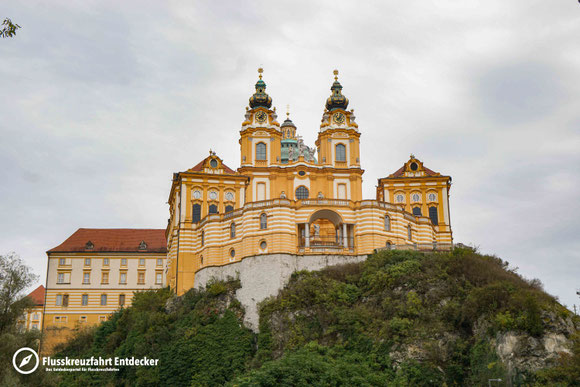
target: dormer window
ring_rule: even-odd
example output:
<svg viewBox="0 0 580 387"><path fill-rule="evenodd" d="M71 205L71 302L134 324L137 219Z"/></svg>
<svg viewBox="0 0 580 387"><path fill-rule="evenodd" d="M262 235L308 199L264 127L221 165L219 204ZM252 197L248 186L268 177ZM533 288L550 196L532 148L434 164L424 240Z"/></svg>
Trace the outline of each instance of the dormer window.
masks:
<svg viewBox="0 0 580 387"><path fill-rule="evenodd" d="M139 245L139 250L145 250L147 249L147 245L145 241L141 241Z"/></svg>
<svg viewBox="0 0 580 387"><path fill-rule="evenodd" d="M210 167L212 168L216 168L218 167L218 163L216 159L212 159L210 162Z"/></svg>
<svg viewBox="0 0 580 387"><path fill-rule="evenodd" d="M418 164L416 162L412 162L410 165L410 169L413 171L417 171L418 169Z"/></svg>
<svg viewBox="0 0 580 387"><path fill-rule="evenodd" d="M94 244L89 240L85 245L85 249L88 250L93 250L94 248Z"/></svg>

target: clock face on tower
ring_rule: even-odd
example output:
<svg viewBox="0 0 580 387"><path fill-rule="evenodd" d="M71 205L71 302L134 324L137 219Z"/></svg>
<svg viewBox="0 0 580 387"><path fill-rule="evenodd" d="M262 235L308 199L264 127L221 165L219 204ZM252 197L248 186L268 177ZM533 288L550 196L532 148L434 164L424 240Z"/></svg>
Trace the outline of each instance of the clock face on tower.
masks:
<svg viewBox="0 0 580 387"><path fill-rule="evenodd" d="M265 112L261 111L260 111L256 113L255 118L256 116L256 121L260 123L264 123L265 122L267 118L267 114Z"/></svg>
<svg viewBox="0 0 580 387"><path fill-rule="evenodd" d="M345 118L344 114L338 112L333 115L333 120L334 118L335 123L340 124L344 123L345 122Z"/></svg>

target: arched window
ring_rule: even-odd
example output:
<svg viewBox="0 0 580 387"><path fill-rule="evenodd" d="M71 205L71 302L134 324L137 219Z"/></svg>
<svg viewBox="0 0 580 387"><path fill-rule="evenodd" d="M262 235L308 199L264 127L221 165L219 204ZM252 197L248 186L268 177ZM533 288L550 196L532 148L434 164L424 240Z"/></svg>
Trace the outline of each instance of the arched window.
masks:
<svg viewBox="0 0 580 387"><path fill-rule="evenodd" d="M295 193L296 199L300 200L305 199L307 199L309 196L309 190L304 186L300 186L296 189Z"/></svg>
<svg viewBox="0 0 580 387"><path fill-rule="evenodd" d="M201 236L201 246L204 246L204 232L202 229Z"/></svg>
<svg viewBox="0 0 580 387"><path fill-rule="evenodd" d="M392 245L391 241L387 241L386 244L386 248L390 250L392 249Z"/></svg>
<svg viewBox="0 0 580 387"><path fill-rule="evenodd" d="M256 144L256 160L267 160L267 155L266 151L267 147L265 143L261 142L260 142Z"/></svg>
<svg viewBox="0 0 580 387"><path fill-rule="evenodd" d="M200 264L203 265L204 260L202 255L201 257L200 255Z"/></svg>
<svg viewBox="0 0 580 387"><path fill-rule="evenodd" d="M262 213L260 216L260 229L267 229L267 215L266 213Z"/></svg>
<svg viewBox="0 0 580 387"><path fill-rule="evenodd" d="M217 205L213 204L212 203L209 207L209 214L216 214L218 213L218 209Z"/></svg>
<svg viewBox="0 0 580 387"><path fill-rule="evenodd" d="M438 225L438 214L437 207L432 206L434 207L429 207L429 216L431 220L433 225Z"/></svg>
<svg viewBox="0 0 580 387"><path fill-rule="evenodd" d="M410 223L407 228L408 236L408 238L411 242L412 238L412 229Z"/></svg>
<svg viewBox="0 0 580 387"><path fill-rule="evenodd" d="M344 144L337 144L335 148L336 152L336 161L339 162L345 162L346 160L346 148Z"/></svg>
<svg viewBox="0 0 580 387"><path fill-rule="evenodd" d="M389 215L385 215L384 223L385 231L391 231L391 221Z"/></svg>
<svg viewBox="0 0 580 387"><path fill-rule="evenodd" d="M231 212L234 210L234 207L230 205L228 205L225 207L225 211L226 213Z"/></svg>
<svg viewBox="0 0 580 387"><path fill-rule="evenodd" d="M230 238L235 238L236 234L236 227L235 223L231 223L230 228Z"/></svg>
<svg viewBox="0 0 580 387"><path fill-rule="evenodd" d="M199 204L195 204L193 205L192 216L192 221L195 223L199 222L201 218L201 205Z"/></svg>
<svg viewBox="0 0 580 387"><path fill-rule="evenodd" d="M413 215L417 216L421 216L422 215L421 212L421 208L419 207L414 207L413 210Z"/></svg>

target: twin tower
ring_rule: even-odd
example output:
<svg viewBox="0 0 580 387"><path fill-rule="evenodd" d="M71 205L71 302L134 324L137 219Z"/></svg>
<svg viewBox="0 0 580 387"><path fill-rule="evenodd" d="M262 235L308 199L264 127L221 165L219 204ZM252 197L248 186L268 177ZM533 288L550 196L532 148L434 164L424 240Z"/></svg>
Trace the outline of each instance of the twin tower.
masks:
<svg viewBox="0 0 580 387"><path fill-rule="evenodd" d="M451 249L452 237L449 213L449 192L451 178L426 168L413 154L396 172L378 180L376 198L362 199L362 174L360 148L360 135L353 111L347 110L349 101L343 94L337 71L325 109L314 149L306 146L296 132L296 127L289 118L280 124L259 68L259 78L249 102L240 132L240 167L235 170L227 166L214 152L190 169L174 174L169 200L170 217L166 231L168 252L167 283L179 294L204 281L210 273L216 274L216 270L228 271L257 259L269 261L281 257L306 258L313 262L329 256L349 258L365 256L378 248L400 248L426 250ZM265 279L272 273L262 272Z"/></svg>

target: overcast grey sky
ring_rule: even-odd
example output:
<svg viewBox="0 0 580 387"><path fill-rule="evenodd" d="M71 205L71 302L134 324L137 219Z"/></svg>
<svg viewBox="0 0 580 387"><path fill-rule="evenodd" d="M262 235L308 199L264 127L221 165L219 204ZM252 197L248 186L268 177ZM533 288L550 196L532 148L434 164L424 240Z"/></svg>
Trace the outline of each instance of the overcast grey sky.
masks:
<svg viewBox="0 0 580 387"><path fill-rule="evenodd" d="M0 40L0 254L15 250L45 281L47 250L59 244L79 227L165 227L168 216L167 199L173 172L186 170L215 150L231 168L239 167L238 132L257 77L256 69L262 64L268 91L281 116L289 103L293 120L307 144L313 146L335 67L360 127L365 198L373 198L377 179L396 171L412 152L430 168L453 177L451 212L455 242L471 243L512 263L524 276L541 278L547 290L569 306L579 303L574 290L580 287L580 176L580 4L575 0L350 1L199 1L194 2L68 1L4 2L0 18L9 17L22 26L14 38Z"/></svg>

